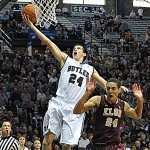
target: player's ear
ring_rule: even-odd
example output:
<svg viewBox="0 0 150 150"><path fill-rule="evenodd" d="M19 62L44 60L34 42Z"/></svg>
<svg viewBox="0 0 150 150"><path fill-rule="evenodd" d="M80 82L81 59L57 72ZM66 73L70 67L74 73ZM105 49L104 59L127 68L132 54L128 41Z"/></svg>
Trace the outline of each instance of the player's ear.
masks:
<svg viewBox="0 0 150 150"><path fill-rule="evenodd" d="M88 55L85 53L83 53L83 56L86 57Z"/></svg>

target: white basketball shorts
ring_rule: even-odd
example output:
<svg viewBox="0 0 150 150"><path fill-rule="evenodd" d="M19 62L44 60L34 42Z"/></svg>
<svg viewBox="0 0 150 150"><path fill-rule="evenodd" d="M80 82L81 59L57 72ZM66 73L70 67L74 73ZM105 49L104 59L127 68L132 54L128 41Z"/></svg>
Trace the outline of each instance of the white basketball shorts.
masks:
<svg viewBox="0 0 150 150"><path fill-rule="evenodd" d="M45 115L43 123L43 133L44 135L48 132L50 131L55 134L57 138L61 135L60 138L60 143L65 144L71 145L73 146L78 144L78 141L80 137L84 119L84 113L79 115L73 114L74 105L72 105L60 102L53 99L54 100L50 100L49 103L48 109Z"/></svg>

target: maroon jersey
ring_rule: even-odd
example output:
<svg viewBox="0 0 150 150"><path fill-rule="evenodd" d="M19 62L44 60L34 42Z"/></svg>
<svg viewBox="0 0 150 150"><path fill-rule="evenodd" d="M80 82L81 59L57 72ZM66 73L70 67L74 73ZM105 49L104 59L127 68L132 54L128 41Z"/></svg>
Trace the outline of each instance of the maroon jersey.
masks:
<svg viewBox="0 0 150 150"><path fill-rule="evenodd" d="M115 144L120 143L120 128L122 124L122 122L124 115L124 101L119 99L118 98L118 102L115 104L109 104L104 95L103 97L102 95L101 100L99 107L95 113L94 111L93 118L94 123L93 126L93 141L94 145L98 145L103 146Z"/></svg>

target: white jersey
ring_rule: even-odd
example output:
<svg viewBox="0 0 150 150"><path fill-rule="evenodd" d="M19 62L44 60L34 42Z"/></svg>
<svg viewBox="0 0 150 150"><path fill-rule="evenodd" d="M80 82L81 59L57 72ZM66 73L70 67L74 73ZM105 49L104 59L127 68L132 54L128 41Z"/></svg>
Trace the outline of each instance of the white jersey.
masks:
<svg viewBox="0 0 150 150"><path fill-rule="evenodd" d="M81 64L75 60L71 58L68 56L64 65L61 71L60 77L58 85L58 88L56 94L57 96L53 99L62 101L68 104L73 104L74 106L81 97L82 97L86 90L86 82L88 74L89 76L93 74L94 69L93 67L87 64Z"/></svg>

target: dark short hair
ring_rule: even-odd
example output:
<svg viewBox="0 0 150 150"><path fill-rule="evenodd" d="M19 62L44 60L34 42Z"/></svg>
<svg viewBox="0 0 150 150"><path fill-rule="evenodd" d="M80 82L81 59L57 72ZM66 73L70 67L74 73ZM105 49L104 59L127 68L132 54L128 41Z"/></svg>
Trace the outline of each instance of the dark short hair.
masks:
<svg viewBox="0 0 150 150"><path fill-rule="evenodd" d="M12 127L12 124L10 120L4 119L1 124L3 125L4 122L9 122Z"/></svg>
<svg viewBox="0 0 150 150"><path fill-rule="evenodd" d="M116 83L118 88L122 87L121 86L121 83L118 79L114 78L110 78L107 83L109 82L113 82Z"/></svg>

